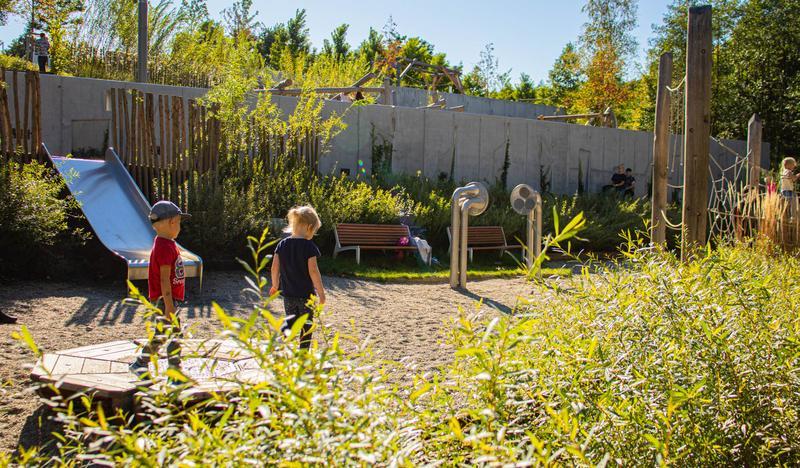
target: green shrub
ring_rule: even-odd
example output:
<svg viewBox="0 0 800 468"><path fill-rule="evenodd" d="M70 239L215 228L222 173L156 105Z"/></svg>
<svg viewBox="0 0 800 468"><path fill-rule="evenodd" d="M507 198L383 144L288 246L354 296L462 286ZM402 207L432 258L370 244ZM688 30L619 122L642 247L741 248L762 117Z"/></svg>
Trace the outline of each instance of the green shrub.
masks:
<svg viewBox="0 0 800 468"><path fill-rule="evenodd" d="M53 259L51 249L57 243L65 240L70 234L69 220L77 208L77 203L71 197L63 198L61 194L65 187L61 178L53 174L43 165L35 162L24 164L14 162L0 161L0 250L3 254L3 258L0 262L0 274L20 274L25 275L34 273L45 263L51 263ZM73 231L79 237L83 237L82 231Z"/></svg>
<svg viewBox="0 0 800 468"><path fill-rule="evenodd" d="M324 328L324 313L315 334L321 345L308 353L296 352L298 325L288 340L277 340L278 322L266 309L270 299L264 296L266 264L254 257L256 281L251 283L259 304L249 317L234 317L216 308L225 335L254 353L264 384L242 384L237 395L217 395L200 404L185 405L175 389L151 389L143 401L153 416L136 421L122 413L106 414L87 397L50 398L49 402L64 425L51 463L174 464L252 464L405 465L428 464L463 465L644 465L721 466L790 465L800 464L800 377L800 318L796 313L800 287L800 260L789 256L775 256L745 248L721 247L683 264L667 253L639 250L639 241L629 241L623 262L571 280L562 279L517 307L515 315L479 316L462 311L451 327L451 339L456 348L454 362L435 374L420 375L405 367L382 365L358 342L351 353L342 351L340 336ZM42 462L34 449L20 454L22 464ZM24 328L18 337L32 344Z"/></svg>
<svg viewBox="0 0 800 468"><path fill-rule="evenodd" d="M0 54L0 68L8 70L38 71L38 66L27 60L20 57L12 56L4 54Z"/></svg>

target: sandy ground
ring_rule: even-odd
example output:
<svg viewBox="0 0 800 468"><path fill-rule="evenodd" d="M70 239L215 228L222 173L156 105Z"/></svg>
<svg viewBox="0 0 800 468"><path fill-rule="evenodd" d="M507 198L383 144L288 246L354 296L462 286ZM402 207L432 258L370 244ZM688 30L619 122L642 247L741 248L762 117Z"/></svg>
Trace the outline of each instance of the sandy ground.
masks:
<svg viewBox="0 0 800 468"><path fill-rule="evenodd" d="M326 277L324 283L328 292L328 311L323 318L332 329L364 339L369 337L378 357L389 360L413 360L423 369L432 369L452 359L452 350L443 342L442 332L449 319L456 317L458 305L474 308L476 301L482 298L489 313L508 313L516 306L518 296L531 296L531 286L521 279L502 279L470 282L469 293L454 292L447 284L382 284L350 279ZM34 282L21 282L0 285L0 309L19 318L19 323L27 326L38 345L45 351L70 348L143 335L143 322L135 306L122 302L127 294L123 283L80 284ZM26 390L31 365L34 360L30 351L11 337L12 332L19 329L19 325L0 325L0 435L0 450L13 451L21 444L30 445L47 437L38 421L46 414L35 395ZM241 273L217 273L206 274L202 295L192 297L192 288L187 294L190 300L180 311L183 324L191 327L195 337L212 337L217 329L217 319L211 308L212 300L216 301L230 313L247 313L250 301L241 292L245 284Z"/></svg>

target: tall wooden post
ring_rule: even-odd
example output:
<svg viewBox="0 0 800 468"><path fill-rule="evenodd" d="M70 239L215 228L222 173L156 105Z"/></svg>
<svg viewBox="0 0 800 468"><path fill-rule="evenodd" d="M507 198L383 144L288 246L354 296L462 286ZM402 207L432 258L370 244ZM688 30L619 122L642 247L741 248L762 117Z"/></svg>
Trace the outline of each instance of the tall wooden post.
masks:
<svg viewBox="0 0 800 468"><path fill-rule="evenodd" d="M147 68L148 56L148 7L147 0L138 0L138 59L136 75L136 81L144 83L148 82L148 72Z"/></svg>
<svg viewBox="0 0 800 468"><path fill-rule="evenodd" d="M383 104L391 106L393 104L392 100L391 81L389 77L385 77L383 81Z"/></svg>
<svg viewBox="0 0 800 468"><path fill-rule="evenodd" d="M762 153L762 122L760 118L757 114L753 114L748 123L748 133L747 140L749 173L748 171L748 186L755 192L759 186L761 157Z"/></svg>
<svg viewBox="0 0 800 468"><path fill-rule="evenodd" d="M667 52L660 56L655 119L653 154L652 189L651 243L664 245L666 241L667 180L669 143L669 128L671 101L671 96L668 87L671 82L673 63L672 53Z"/></svg>
<svg viewBox="0 0 800 468"><path fill-rule="evenodd" d="M681 251L682 260L686 261L693 248L706 244L708 189L712 64L712 7L707 5L689 8L687 43L685 109L685 138L684 187L682 217L683 231Z"/></svg>

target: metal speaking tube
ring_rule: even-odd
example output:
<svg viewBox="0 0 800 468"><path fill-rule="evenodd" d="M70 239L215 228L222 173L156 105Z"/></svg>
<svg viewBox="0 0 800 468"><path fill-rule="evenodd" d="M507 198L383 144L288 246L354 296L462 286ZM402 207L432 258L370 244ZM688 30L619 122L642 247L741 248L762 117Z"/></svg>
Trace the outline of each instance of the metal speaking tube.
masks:
<svg viewBox="0 0 800 468"><path fill-rule="evenodd" d="M488 206L489 198L488 190L485 185L479 182L471 182L465 186L457 188L454 192L451 201L451 241L450 282L451 288L466 287L467 255L467 240L468 216L477 216L484 212Z"/></svg>
<svg viewBox="0 0 800 468"><path fill-rule="evenodd" d="M542 236L542 200L540 194L534 190L527 184L519 184L511 191L510 201L513 209L518 213L527 216L526 231L526 250L525 255L527 268L531 270L535 258L539 256L541 252Z"/></svg>

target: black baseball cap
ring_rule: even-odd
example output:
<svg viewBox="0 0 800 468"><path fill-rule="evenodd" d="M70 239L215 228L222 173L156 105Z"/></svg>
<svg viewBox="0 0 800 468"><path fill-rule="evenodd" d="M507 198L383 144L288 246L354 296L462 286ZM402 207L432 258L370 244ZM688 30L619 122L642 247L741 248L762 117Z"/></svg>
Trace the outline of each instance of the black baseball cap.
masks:
<svg viewBox="0 0 800 468"><path fill-rule="evenodd" d="M179 215L183 220L191 217L191 215L183 212L177 205L169 201L162 200L154 204L151 209L149 214L149 218L152 223L162 220L172 218Z"/></svg>

